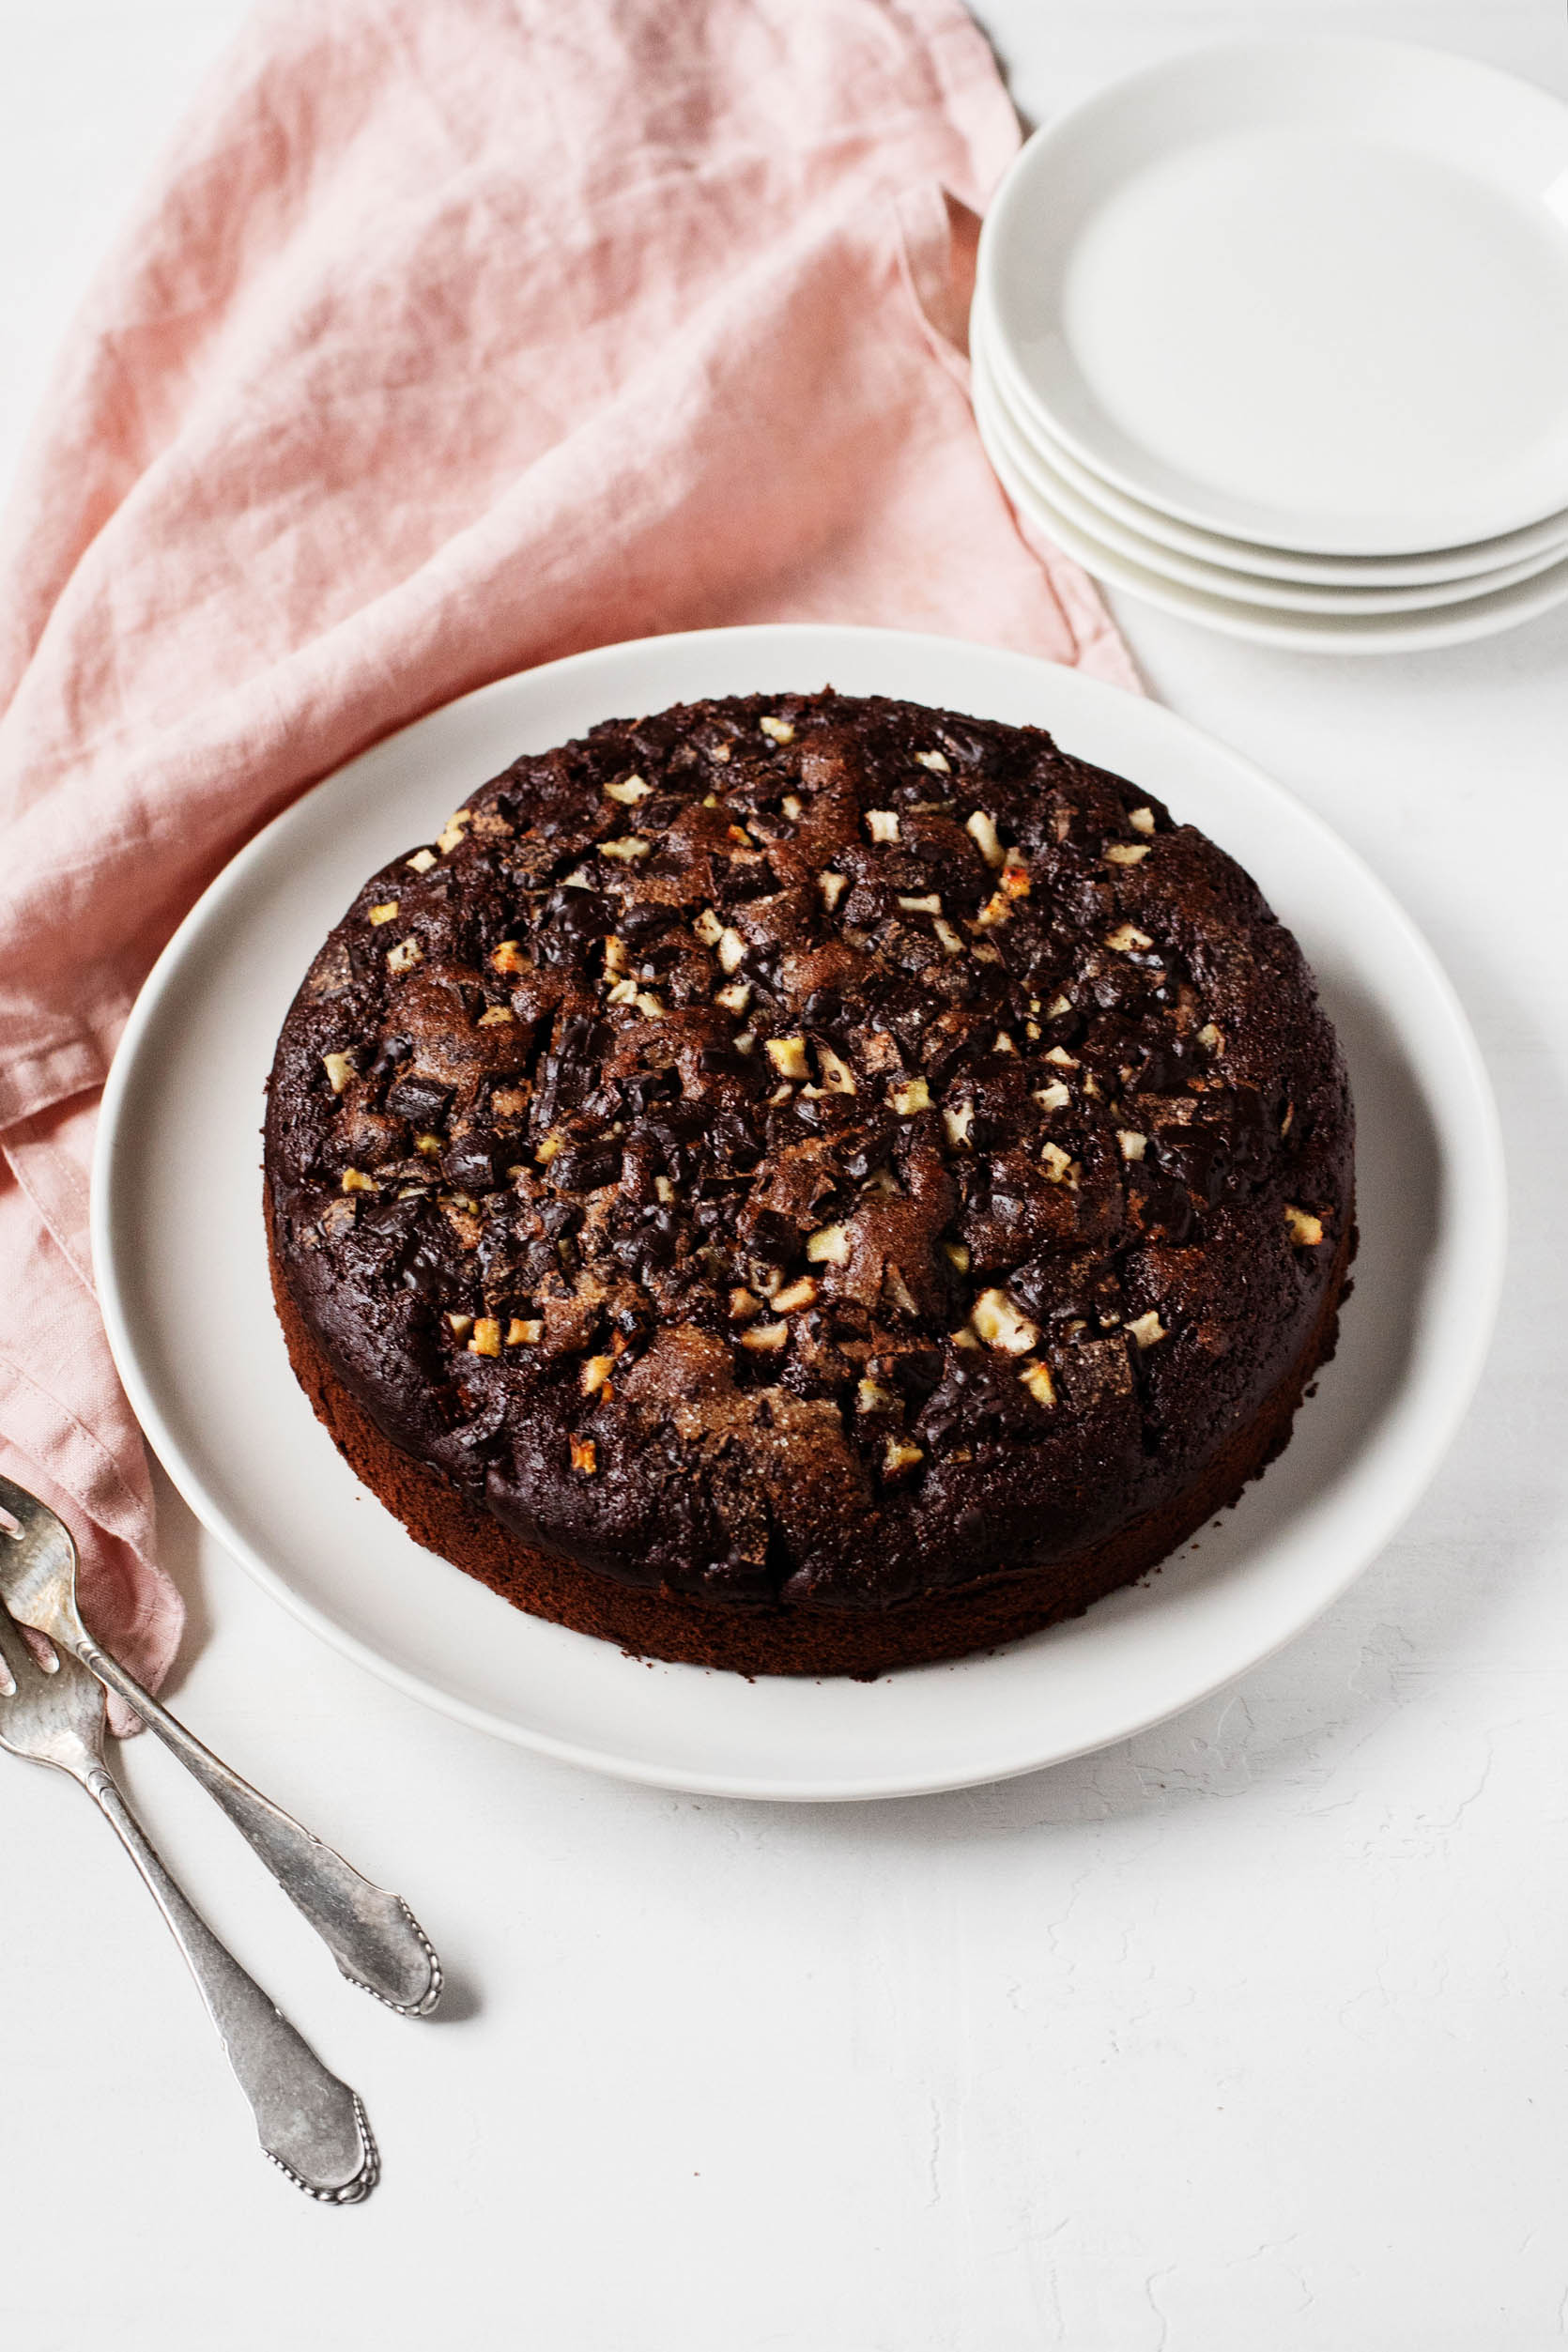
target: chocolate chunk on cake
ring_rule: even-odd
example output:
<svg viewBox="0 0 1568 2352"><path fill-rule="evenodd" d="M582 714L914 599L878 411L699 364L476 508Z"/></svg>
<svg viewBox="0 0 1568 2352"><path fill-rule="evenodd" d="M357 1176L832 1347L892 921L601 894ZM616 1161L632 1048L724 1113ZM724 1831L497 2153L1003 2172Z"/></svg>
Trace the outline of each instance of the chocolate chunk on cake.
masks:
<svg viewBox="0 0 1568 2352"><path fill-rule="evenodd" d="M275 1297L296 1373L349 1464L418 1539L524 1608L647 1654L756 1672L865 1675L989 1646L1074 1613L1158 1562L1269 1460L1332 1339L1353 1237L1353 1121L1344 1064L1298 945L1237 864L1146 790L1084 764L1038 730L832 691L689 704L515 761L422 845L369 880L320 951L283 1026L269 1091L265 1168Z"/></svg>

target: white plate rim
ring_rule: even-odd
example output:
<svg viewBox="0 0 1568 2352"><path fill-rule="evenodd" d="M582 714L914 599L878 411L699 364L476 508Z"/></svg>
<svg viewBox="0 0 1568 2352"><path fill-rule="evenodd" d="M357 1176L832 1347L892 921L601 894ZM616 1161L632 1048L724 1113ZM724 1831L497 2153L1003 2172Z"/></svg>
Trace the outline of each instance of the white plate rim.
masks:
<svg viewBox="0 0 1568 2352"><path fill-rule="evenodd" d="M1114 81L1034 131L1011 164L986 214L978 247L976 283L1005 338L1006 305L998 300L999 257L1034 173L1084 129L1155 91L1198 78L1276 67L1291 54L1308 63L1337 61L1346 69L1402 69L1412 75L1458 72L1527 111L1555 110L1568 131L1568 108L1539 85L1483 62L1437 46L1366 36L1330 33L1222 41L1185 47ZM1563 484L1543 504L1486 518L1458 520L1460 510L1433 526L1433 537L1415 548L1402 538L1372 539L1326 529L1315 542L1278 537L1257 515L1223 514L1222 500L1207 508L1199 497L1161 491L1087 442L1015 365L1012 373L1026 407L1085 467L1136 500L1156 505L1174 519L1211 532L1236 536L1295 553L1394 558L1437 552L1544 524L1567 509Z"/></svg>
<svg viewBox="0 0 1568 2352"><path fill-rule="evenodd" d="M111 1346L133 1409L178 1490L202 1522L293 1616L384 1681L457 1719L561 1760L640 1782L703 1794L802 1802L878 1800L986 1784L1097 1750L1182 1712L1265 1661L1328 1609L1407 1516L1441 1461L1467 1410L1488 1347L1502 1276L1507 1215L1502 1149L1494 1099L1479 1050L1452 986L1423 938L1370 869L1326 823L1254 766L1175 714L1129 699L1140 720L1205 762L1216 761L1337 861L1380 906L1380 920L1421 981L1463 1101L1468 1258L1463 1297L1448 1299L1441 1380L1427 1397L1419 1458L1397 1490L1366 1515L1355 1545L1266 1641L1164 1694L1159 1706L1141 1703L1067 1747L1037 1735L1022 1748L1007 1743L960 1770L859 1776L852 1784L788 1774L761 1776L660 1764L527 1728L472 1704L381 1656L294 1589L237 1525L179 1443L143 1366L113 1237L119 1173L134 1159L133 1119L139 1056L186 957L288 830L303 804L337 788L391 744L544 676L609 681L628 654L704 658L711 650L796 653L815 667L832 643L879 660L891 649L940 677L945 664L991 666L1093 705L1121 699L1120 691L1028 655L917 633L795 623L690 633L595 649L492 684L426 715L330 776L253 838L208 888L160 956L134 1006L105 1089L95 1154L91 1225L97 1281ZM973 688L959 698L973 708Z"/></svg>
<svg viewBox="0 0 1568 2352"><path fill-rule="evenodd" d="M1369 656L1430 651L1478 640L1521 625L1568 600L1568 555L1514 585L1459 603L1432 608L1432 617L1373 613L1360 620L1336 614L1308 615L1191 588L1125 557L1068 518L1019 472L997 438L990 414L990 392L982 368L972 364L976 424L990 462L1011 500L1049 537L1098 578L1159 608L1231 637L1284 651L1320 654Z"/></svg>
<svg viewBox="0 0 1568 2352"><path fill-rule="evenodd" d="M1098 494L1080 487L1058 463L1058 454L1019 412L984 319L977 315L971 324L971 362L995 415L996 433L1015 470L1074 527L1109 550L1177 585L1276 613L1346 620L1436 613L1530 581L1568 559L1568 532L1485 569L1405 583L1384 578L1330 582L1293 579L1167 544L1127 520Z"/></svg>
<svg viewBox="0 0 1568 2352"><path fill-rule="evenodd" d="M971 313L970 350L984 352L984 363L1009 417L1027 435L1044 463L1087 500L1144 538L1228 570L1250 573L1255 577L1330 587L1415 586L1474 577L1531 553L1568 551L1568 508L1513 532L1447 549L1401 557L1313 555L1233 537L1182 520L1120 488L1060 442L1039 417L1024 414L1025 395L1004 342L991 320L981 287L976 287Z"/></svg>

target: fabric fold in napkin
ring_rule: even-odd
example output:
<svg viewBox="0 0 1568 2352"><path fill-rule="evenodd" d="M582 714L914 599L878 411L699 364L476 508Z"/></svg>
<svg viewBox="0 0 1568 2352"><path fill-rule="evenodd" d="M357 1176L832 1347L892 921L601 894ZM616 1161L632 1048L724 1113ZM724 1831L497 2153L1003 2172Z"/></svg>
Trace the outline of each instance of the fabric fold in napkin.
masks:
<svg viewBox="0 0 1568 2352"><path fill-rule="evenodd" d="M181 1605L156 1561L148 1470L100 1322L87 1248L87 1176L100 1086L137 987L182 915L244 839L305 787L374 740L472 686L587 646L670 630L765 620L861 622L942 631L1030 651L1134 684L1125 652L1077 567L1021 535L972 428L963 343L976 219L1019 141L1016 120L983 38L952 0L291 0L263 8L195 111L71 333L0 538L0 1036L1 1465L65 1514L83 1546L85 1612L99 1636L154 1683L178 1642Z"/></svg>

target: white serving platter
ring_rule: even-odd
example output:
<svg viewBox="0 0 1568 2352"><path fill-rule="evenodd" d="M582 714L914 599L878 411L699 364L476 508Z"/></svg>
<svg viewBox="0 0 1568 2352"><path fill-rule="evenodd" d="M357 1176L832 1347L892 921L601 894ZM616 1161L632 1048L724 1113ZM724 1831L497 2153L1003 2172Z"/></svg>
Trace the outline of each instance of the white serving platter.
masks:
<svg viewBox="0 0 1568 2352"><path fill-rule="evenodd" d="M1468 1026L1433 955L1385 889L1325 825L1245 761L1157 705L1024 655L920 635L807 624L705 632L602 648L492 685L417 722L326 779L256 838L211 885L160 960L132 1014L105 1096L95 1179L93 1248L110 1339L134 1408L168 1471L200 1519L286 1608L375 1673L460 1719L562 1759L665 1787L771 1799L869 1799L962 1786L1022 1773L1124 1737L1192 1703L1266 1658L1327 1607L1395 1531L1444 1456L1478 1377L1494 1316L1505 1237L1503 1167L1492 1095ZM316 947L363 879L520 751L546 748L606 718L726 694L831 684L1050 728L1071 751L1133 777L1221 841L1252 870L1312 958L1348 1056L1359 1109L1360 1257L1341 1344L1285 1453L1228 1514L1156 1575L1066 1624L992 1654L862 1683L741 1677L629 1659L609 1646L527 1617L415 1545L345 1467L293 1380L269 1299L263 1235L259 1136L265 1083L282 1017Z"/></svg>

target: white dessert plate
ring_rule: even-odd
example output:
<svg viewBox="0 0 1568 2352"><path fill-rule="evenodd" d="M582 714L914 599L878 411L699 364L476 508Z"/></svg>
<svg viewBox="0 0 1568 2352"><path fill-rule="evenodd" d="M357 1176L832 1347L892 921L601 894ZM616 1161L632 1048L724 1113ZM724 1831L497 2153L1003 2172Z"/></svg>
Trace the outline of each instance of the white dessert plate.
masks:
<svg viewBox="0 0 1568 2352"><path fill-rule="evenodd" d="M1100 536L1078 524L1015 465L1005 443L997 405L982 361L973 368L975 412L983 444L994 470L1019 512L1099 579L1157 607L1236 638L1280 650L1337 654L1403 653L1446 647L1491 636L1521 624L1568 599L1568 557L1512 586L1414 613L1309 613L1196 588L1120 552Z"/></svg>
<svg viewBox="0 0 1568 2352"><path fill-rule="evenodd" d="M1025 1772L1129 1735L1202 1698L1268 1655L1323 1610L1391 1536L1445 1455L1478 1376L1493 1319L1504 1243L1503 1170L1494 1107L1471 1033L1432 954L1380 884L1319 821L1244 761L1153 703L1023 655L921 635L804 624L707 632L604 648L490 686L409 727L324 781L245 848L208 891L160 960L132 1014L105 1096L95 1179L94 1246L100 1294L117 1364L146 1434L198 1517L286 1608L398 1687L466 1721L562 1759L665 1787L775 1799L880 1798L984 1782ZM1358 1100L1360 1257L1338 1356L1322 1375L1288 1450L1231 1512L1157 1574L1070 1622L992 1654L862 1683L735 1676L628 1659L612 1647L527 1617L420 1547L348 1472L294 1382L270 1302L264 1250L258 1131L275 1037L300 977L361 881L521 751L546 748L600 721L696 698L828 684L1049 727L1071 750L1133 777L1209 832L1251 868L1314 961L1348 1056Z"/></svg>
<svg viewBox="0 0 1568 2352"><path fill-rule="evenodd" d="M1318 614L1360 620L1372 615L1431 612L1536 577L1568 557L1568 545L1559 544L1477 576L1405 587L1379 583L1330 586L1263 577L1171 548L1134 530L1065 481L1011 407L991 360L990 346L983 333L971 340L972 361L989 404L990 428L1015 470L1056 513L1106 548L1181 585L1279 612Z"/></svg>
<svg viewBox="0 0 1568 2352"><path fill-rule="evenodd" d="M1394 556L1452 547L1531 525L1568 507L1568 110L1543 91L1460 57L1383 41L1269 40L1183 54L1116 84L1031 139L1003 182L981 238L979 283L1031 409L1084 464L1132 496L1207 530L1301 552Z"/></svg>
<svg viewBox="0 0 1568 2352"><path fill-rule="evenodd" d="M1181 583L1284 610L1363 616L1370 613L1432 610L1531 578L1568 557L1568 524L1486 544L1504 552L1493 562L1477 563L1468 550L1457 569L1441 573L1431 566L1411 578L1411 565L1325 564L1338 576L1331 579L1302 578L1268 564L1255 565L1245 544L1165 522L1152 509L1142 508L1096 480L1058 444L1053 444L1009 395L1006 373L979 309L971 322L971 361L985 379L1001 442L1018 470L1070 520L1113 549ZM1137 516L1151 517L1158 528L1145 530Z"/></svg>
<svg viewBox="0 0 1568 2352"><path fill-rule="evenodd" d="M1222 535L1181 521L1127 494L1084 465L1028 409L1008 354L990 324L985 304L976 294L971 319L971 350L982 346L992 387L1010 420L1043 465L1102 515L1166 548L1263 579L1337 587L1411 586L1463 580L1538 554L1568 554L1568 511L1520 530L1459 547L1403 558L1306 555Z"/></svg>

